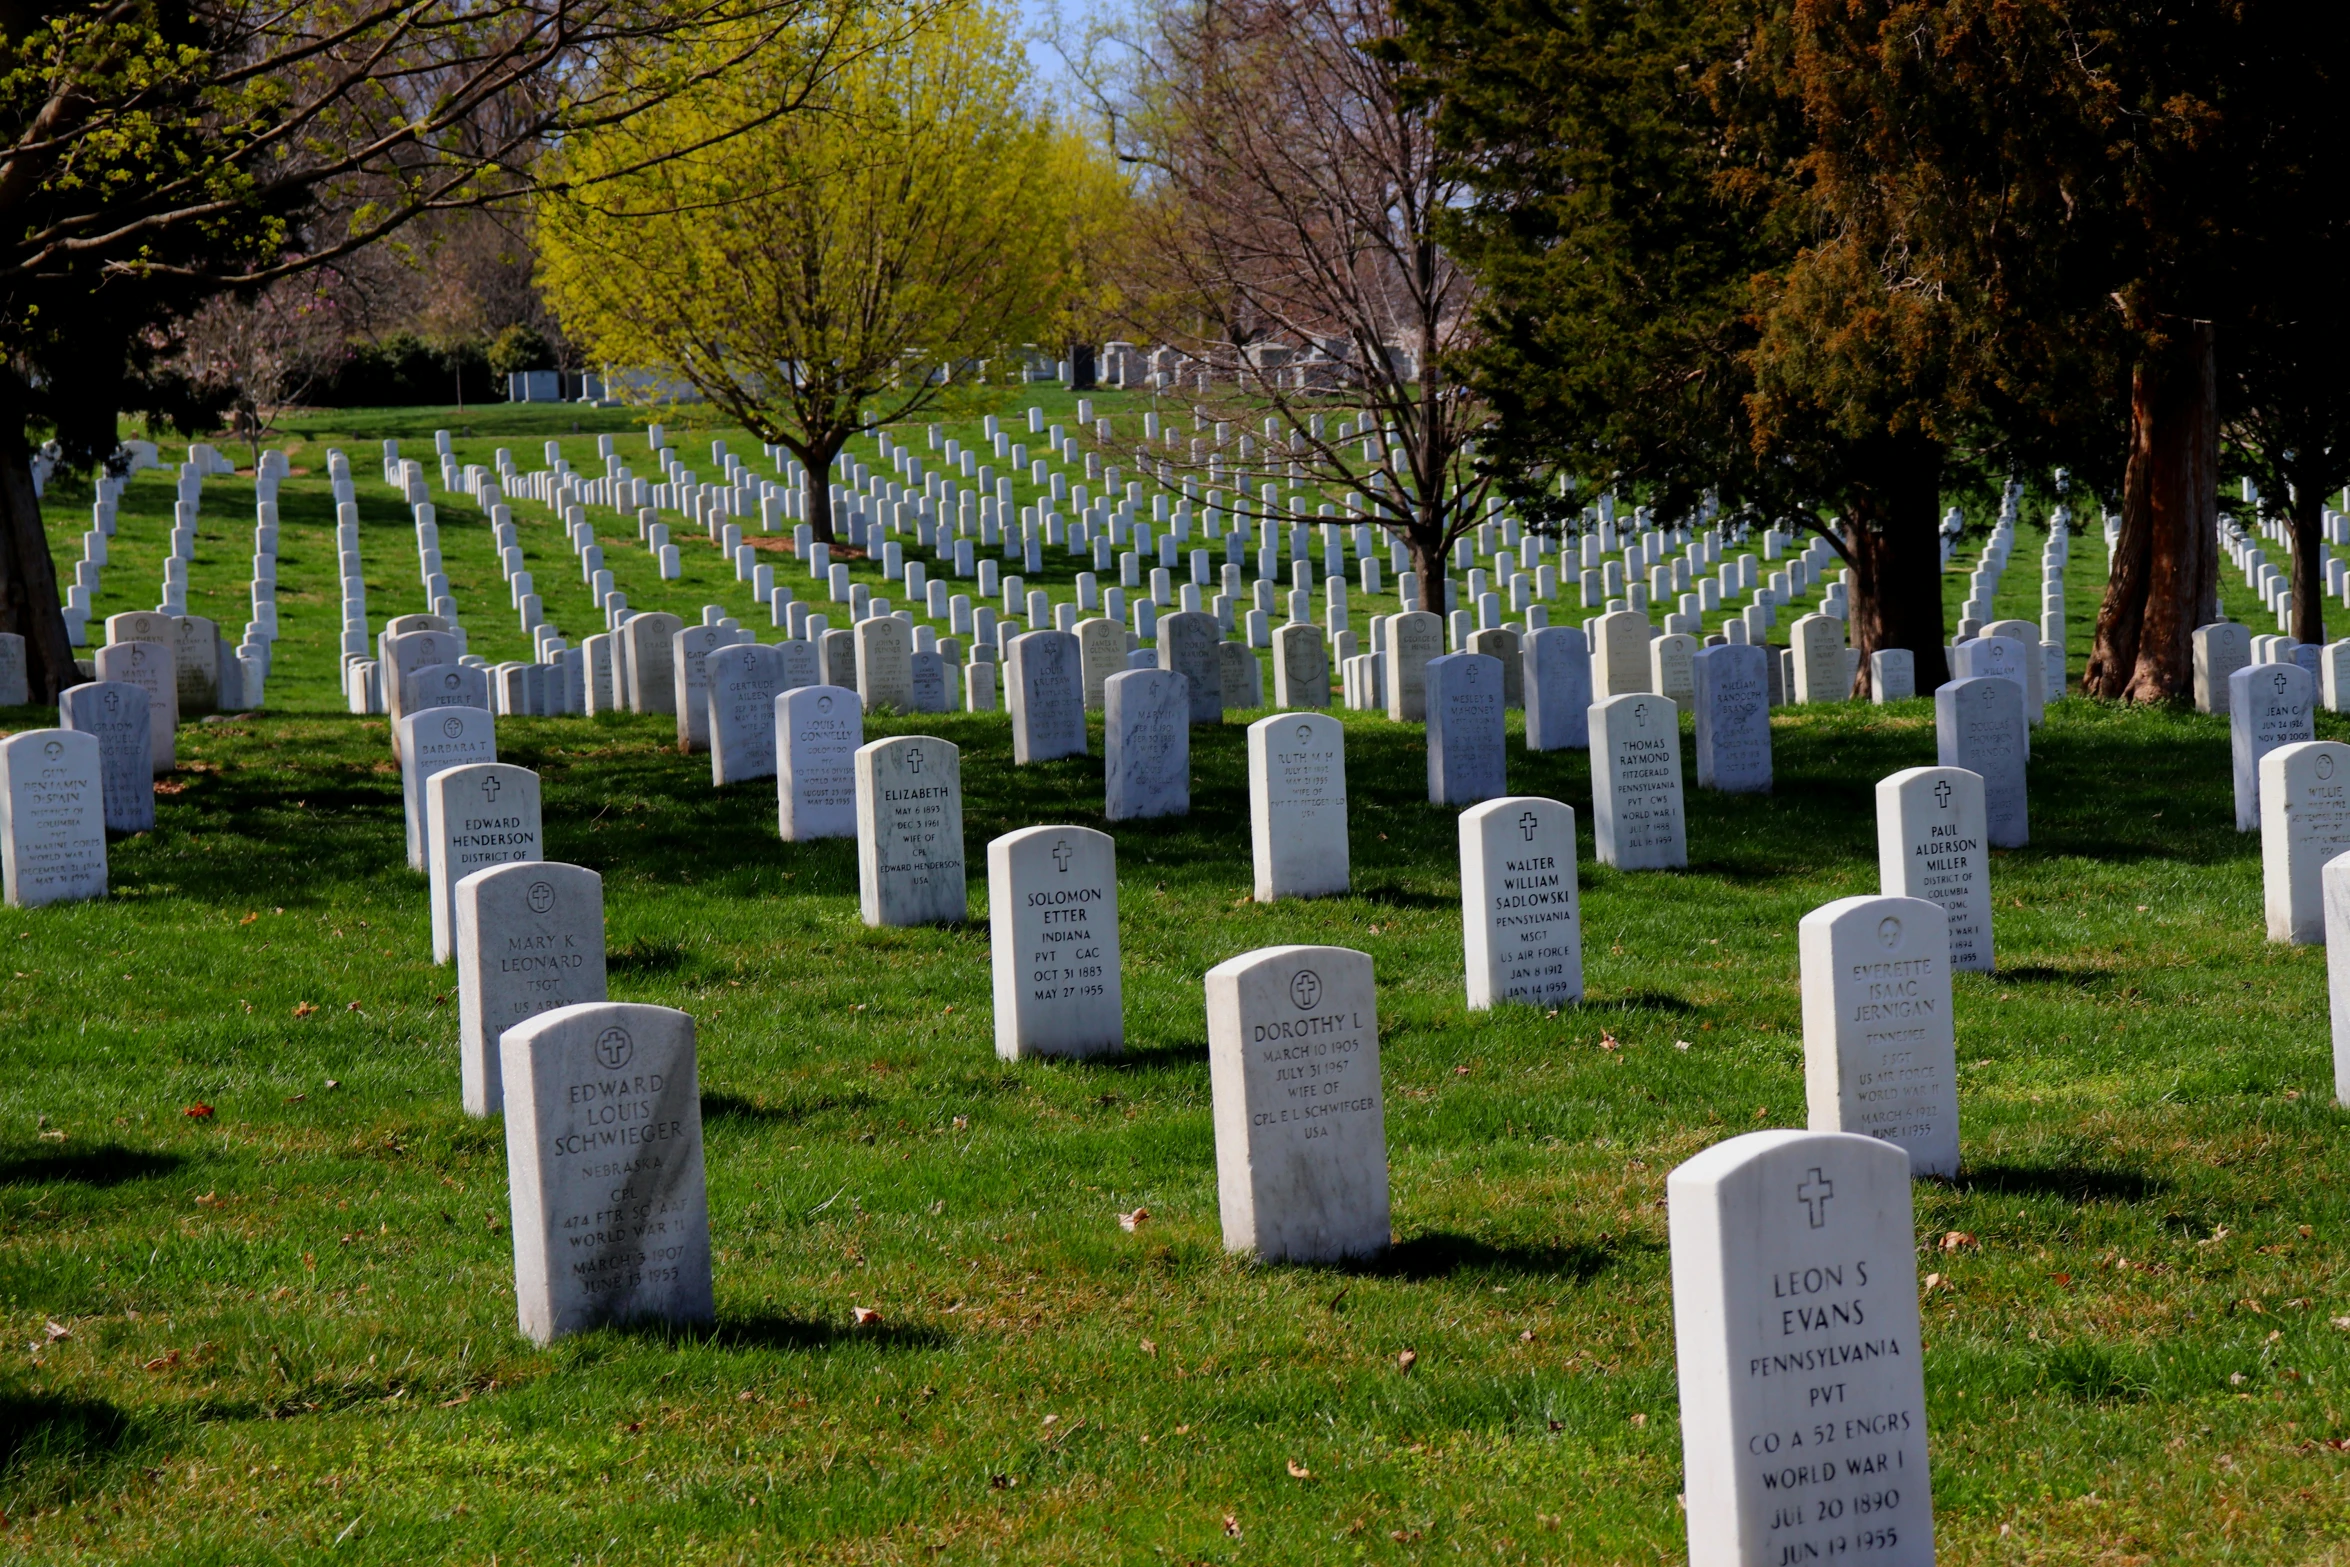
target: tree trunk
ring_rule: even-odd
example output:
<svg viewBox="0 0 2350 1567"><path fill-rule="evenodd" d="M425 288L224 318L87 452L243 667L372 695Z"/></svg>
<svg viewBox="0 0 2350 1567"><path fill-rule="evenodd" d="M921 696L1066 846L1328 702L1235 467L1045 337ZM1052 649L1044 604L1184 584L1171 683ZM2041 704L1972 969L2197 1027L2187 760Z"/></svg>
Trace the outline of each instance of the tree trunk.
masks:
<svg viewBox="0 0 2350 1567"><path fill-rule="evenodd" d="M0 529L0 629L23 636L29 697L36 703L53 703L62 689L80 681L63 618L61 601L32 476L31 451L20 412L0 417Z"/></svg>
<svg viewBox="0 0 2350 1567"><path fill-rule="evenodd" d="M803 518L811 528L813 541L830 545L835 543L829 479L830 471L848 435L845 431L802 443L783 442L803 464L805 471L803 482Z"/></svg>
<svg viewBox="0 0 2350 1567"><path fill-rule="evenodd" d="M2171 701L2191 697L2193 681L2192 633L2217 612L2217 383L2214 335L2210 323L2191 323L2150 348L2132 373L2130 442L2114 562L2083 684L2085 694L2137 702Z"/></svg>
<svg viewBox="0 0 2350 1567"><path fill-rule="evenodd" d="M1849 495L1844 530L1836 541L1851 571L1850 642L1860 656L1851 695L1864 700L1872 693L1870 654L1899 648L1913 653L1916 693L1930 694L1948 679L1940 551L1940 483L1946 455L1941 444L1915 435L1870 443L1876 449L1858 465L1869 475Z"/></svg>
<svg viewBox="0 0 2350 1567"><path fill-rule="evenodd" d="M1444 616L1444 586L1448 564L1443 531L1415 524L1403 529L1404 538L1418 583L1422 609Z"/></svg>
<svg viewBox="0 0 2350 1567"><path fill-rule="evenodd" d="M2294 640L2309 645L2324 646L2326 587L2323 568L2324 543L2322 533L2323 496L2314 484L2294 483L2289 496L2289 522L2292 545L2291 581L2292 603L2291 627Z"/></svg>

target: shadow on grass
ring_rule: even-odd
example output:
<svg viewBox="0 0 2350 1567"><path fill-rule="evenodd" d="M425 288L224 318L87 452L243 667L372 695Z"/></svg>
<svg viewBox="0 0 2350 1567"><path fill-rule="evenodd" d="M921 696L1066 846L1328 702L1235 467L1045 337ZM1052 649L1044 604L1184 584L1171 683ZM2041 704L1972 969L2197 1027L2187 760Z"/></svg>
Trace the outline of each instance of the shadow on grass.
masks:
<svg viewBox="0 0 2350 1567"><path fill-rule="evenodd" d="M135 1423L120 1409L105 1401L40 1395L0 1395L0 1475L36 1462L63 1463L79 1468L128 1448L139 1439Z"/></svg>
<svg viewBox="0 0 2350 1567"><path fill-rule="evenodd" d="M1417 1235L1396 1243L1377 1257L1338 1265L1335 1272L1423 1283L1466 1275L1505 1275L1585 1282L1617 1264L1621 1249L1616 1243L1555 1246L1498 1245L1458 1233L1439 1231Z"/></svg>
<svg viewBox="0 0 2350 1567"><path fill-rule="evenodd" d="M12 1158L0 1158L0 1187L41 1186L68 1183L100 1188L172 1174L186 1164L183 1156L132 1149L110 1144L88 1149L52 1149Z"/></svg>
<svg viewBox="0 0 2350 1567"><path fill-rule="evenodd" d="M700 1104L705 1126L730 1123L745 1126L800 1123L823 1114L868 1111L880 1102L872 1093L859 1091L786 1099L775 1103L722 1092L702 1094Z"/></svg>
<svg viewBox="0 0 2350 1567"><path fill-rule="evenodd" d="M2114 974L2096 970L2062 968L2044 965L2025 965L2011 968L2001 967L1988 977L1999 983L2065 985L2086 989L2114 980Z"/></svg>
<svg viewBox="0 0 2350 1567"><path fill-rule="evenodd" d="M891 1351L930 1351L952 1346L952 1337L936 1328L883 1322L859 1326L775 1313L724 1315L714 1324L682 1325L647 1321L610 1330L631 1337L656 1339L666 1343L733 1350L819 1351L860 1344Z"/></svg>
<svg viewBox="0 0 2350 1567"><path fill-rule="evenodd" d="M1676 1015L1693 1014L1700 1010L1697 1006L1681 997L1659 991L1637 991L1617 998L1596 1000L1586 999L1578 1005L1577 1011L1585 1013L1601 1013L1658 1012Z"/></svg>
<svg viewBox="0 0 2350 1567"><path fill-rule="evenodd" d="M687 950L681 943L637 937L623 947L609 951L606 960L607 971L640 974L671 973L684 966L688 957Z"/></svg>
<svg viewBox="0 0 2350 1567"><path fill-rule="evenodd" d="M2075 1202L2137 1202L2171 1190L2171 1183L2141 1172L2073 1164L2041 1166L1993 1164L1963 1169L1954 1186L1961 1194L2048 1196Z"/></svg>

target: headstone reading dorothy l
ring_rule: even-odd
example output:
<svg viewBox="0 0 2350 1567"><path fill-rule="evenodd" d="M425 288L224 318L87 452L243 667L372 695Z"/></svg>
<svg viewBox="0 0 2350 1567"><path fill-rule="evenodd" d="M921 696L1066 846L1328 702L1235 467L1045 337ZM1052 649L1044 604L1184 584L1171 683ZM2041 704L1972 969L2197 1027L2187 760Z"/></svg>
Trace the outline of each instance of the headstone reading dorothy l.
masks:
<svg viewBox="0 0 2350 1567"><path fill-rule="evenodd" d="M1700 650L1692 659L1696 779L1698 787L1733 793L1768 793L1772 782L1772 755L1768 700L1768 650L1749 644L1727 644Z"/></svg>
<svg viewBox="0 0 2350 1567"><path fill-rule="evenodd" d="M1833 901L1809 913L1799 925L1809 1124L1814 1131L1841 1131L1877 1137L1905 1148L1917 1176L1953 1177L1959 1167L1959 1133L1947 922L1939 905L1921 899L1857 896Z"/></svg>
<svg viewBox="0 0 2350 1567"><path fill-rule="evenodd" d="M1080 827L1037 826L998 837L987 846L996 1054L1006 1061L1036 1056L1087 1056L1118 1053L1124 1044L1115 845L1108 834Z"/></svg>
<svg viewBox="0 0 2350 1567"><path fill-rule="evenodd" d="M1482 1011L1504 1001L1551 1007L1580 1001L1583 992L1574 812L1561 802L1539 797L1503 797L1471 807L1458 817L1468 1007Z"/></svg>
<svg viewBox="0 0 2350 1567"><path fill-rule="evenodd" d="M839 686L813 685L787 689L773 703L780 837L788 842L857 836L855 755L864 742L862 709L856 692Z"/></svg>
<svg viewBox="0 0 2350 1567"><path fill-rule="evenodd" d="M0 740L0 887L10 908L32 908L55 902L103 898L107 891L107 865L100 742L95 735L68 729L34 729Z"/></svg>
<svg viewBox="0 0 2350 1567"><path fill-rule="evenodd" d="M1426 768L1429 802L1436 805L1467 806L1506 793L1506 722L1501 660L1484 654L1460 652L1431 660L1426 667Z"/></svg>
<svg viewBox="0 0 2350 1567"><path fill-rule="evenodd" d="M1287 713L1256 721L1247 728L1255 902L1271 902L1282 898L1342 895L1351 887L1343 727L1328 714Z"/></svg>
<svg viewBox="0 0 2350 1567"><path fill-rule="evenodd" d="M644 1320L689 1324L714 1320L706 1192L694 1025L691 1016L665 1007L604 1001L572 1004L534 1016L506 1030L500 1041L519 1328L539 1345L595 1326Z"/></svg>
<svg viewBox="0 0 2350 1567"><path fill-rule="evenodd" d="M1190 813L1189 704L1187 677L1172 671L1145 668L1113 674L1105 683L1105 817L1111 822Z"/></svg>
<svg viewBox="0 0 2350 1567"><path fill-rule="evenodd" d="M462 1106L476 1117L502 1113L505 1098L499 1041L507 1029L557 1007L607 1000L602 878L587 868L556 862L516 862L474 871L456 884L454 949L458 983Z"/></svg>
<svg viewBox="0 0 2350 1567"><path fill-rule="evenodd" d="M1680 868L1687 865L1686 822L1680 766L1678 708L1670 699L1652 693L1603 697L1590 710L1595 842L1598 860L1622 870Z"/></svg>
<svg viewBox="0 0 2350 1567"><path fill-rule="evenodd" d="M1934 1558L1910 1172L1903 1151L1875 1139L1842 1134L1780 1130L1750 1133L1715 1144L1669 1174L1667 1194L1690 1567L1785 1567L1791 1563L1867 1561L1885 1567L1931 1567Z"/></svg>
<svg viewBox="0 0 2350 1567"><path fill-rule="evenodd" d="M461 765L437 771L426 783L428 871L431 899L431 935L435 963L446 963L452 958L456 936L455 885L470 873L503 864L540 861L544 858L540 779L534 770L493 762Z"/></svg>
<svg viewBox="0 0 2350 1567"><path fill-rule="evenodd" d="M2017 682L1999 677L1972 677L1947 683L1934 693L1938 764L1972 771L1983 779L1987 840L1993 847L2021 847L2029 841L2026 759L2027 736L2022 687Z"/></svg>
<svg viewBox="0 0 2350 1567"><path fill-rule="evenodd" d="M2268 941L2298 944L2323 943L2327 936L2322 879L2323 866L2350 850L2350 745L2329 741L2303 741L2277 747L2261 759L2262 852L2264 905Z"/></svg>
<svg viewBox="0 0 2350 1567"><path fill-rule="evenodd" d="M1879 781L1875 790L1881 894L1931 901L1944 909L1952 970L1990 973L1994 970L1993 922L1982 777L1961 767L1921 767L1902 770Z"/></svg>
<svg viewBox="0 0 2350 1567"><path fill-rule="evenodd" d="M2283 745L2314 739L2315 680L2308 671L2296 664L2264 664L2244 666L2228 678L2228 701L2237 831L2253 832L2261 827L2260 762L2268 753Z"/></svg>
<svg viewBox="0 0 2350 1567"><path fill-rule="evenodd" d="M150 726L151 705L147 693L126 681L95 681L68 687L59 697L60 728L94 735L99 742L104 824L108 831L126 833L150 831L156 823Z"/></svg>
<svg viewBox="0 0 2350 1567"><path fill-rule="evenodd" d="M1334 946L1279 946L1245 953L1208 970L1205 982L1222 1232L1227 1251L1252 1253L1266 1262L1330 1262L1376 1254L1390 1243L1388 1177L1372 960L1366 954Z"/></svg>
<svg viewBox="0 0 2350 1567"><path fill-rule="evenodd" d="M967 911L958 747L933 736L904 736L869 743L856 750L854 761L861 910L865 924L878 927L961 922Z"/></svg>

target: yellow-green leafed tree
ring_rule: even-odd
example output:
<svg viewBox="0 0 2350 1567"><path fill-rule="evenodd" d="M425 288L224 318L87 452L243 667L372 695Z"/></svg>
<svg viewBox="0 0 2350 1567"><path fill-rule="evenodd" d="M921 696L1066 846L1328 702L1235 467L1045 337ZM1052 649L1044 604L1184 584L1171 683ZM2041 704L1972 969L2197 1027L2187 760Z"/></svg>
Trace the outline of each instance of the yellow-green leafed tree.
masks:
<svg viewBox="0 0 2350 1567"><path fill-rule="evenodd" d="M804 66L781 56L740 66L619 127L572 139L561 151L560 189L539 208L542 279L568 333L606 363L684 382L750 431L795 453L811 473L807 515L820 541L833 538L825 479L842 444L871 418L895 423L934 407L961 366L1039 337L1084 287L1085 228L1103 221L1100 191L1117 183L1107 163L1028 103L1025 63L1004 13L990 4L956 0L920 9L873 7L833 39L835 65L810 88ZM760 104L789 104L746 133L719 135Z"/></svg>

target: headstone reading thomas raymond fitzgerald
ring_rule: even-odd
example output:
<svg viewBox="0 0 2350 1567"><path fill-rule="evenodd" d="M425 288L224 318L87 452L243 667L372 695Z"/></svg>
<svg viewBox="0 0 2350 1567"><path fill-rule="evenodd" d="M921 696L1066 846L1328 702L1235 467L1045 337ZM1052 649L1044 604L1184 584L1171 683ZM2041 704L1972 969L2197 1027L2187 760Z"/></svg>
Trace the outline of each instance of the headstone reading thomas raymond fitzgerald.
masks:
<svg viewBox="0 0 2350 1567"><path fill-rule="evenodd" d="M1255 902L1345 894L1351 886L1343 727L1328 714L1287 713L1256 721L1247 728Z"/></svg>
<svg viewBox="0 0 2350 1567"><path fill-rule="evenodd" d="M2229 677L2229 716L2237 831L2246 833L2261 828L2260 761L2270 752L2283 745L2314 739L2315 678L2298 664L2260 664L2242 667Z"/></svg>
<svg viewBox="0 0 2350 1567"><path fill-rule="evenodd" d="M1622 870L1686 867L1687 861L1685 815L1680 764L1678 710L1673 702L1659 695L1644 693L1603 698L1590 709L1596 858Z"/></svg>
<svg viewBox="0 0 2350 1567"><path fill-rule="evenodd" d="M558 862L504 864L472 873L457 882L455 954L458 980L462 1103L466 1113L479 1117L502 1113L504 1097L500 1039L509 1028L557 1007L607 1000L605 940L601 877L590 869Z"/></svg>
<svg viewBox="0 0 2350 1567"><path fill-rule="evenodd" d="M1320 627L1308 622L1292 622L1273 632L1274 706L1285 709L1321 709L1330 706L1330 669L1328 647Z"/></svg>
<svg viewBox="0 0 2350 1567"><path fill-rule="evenodd" d="M1157 624L1158 666L1185 675L1190 681L1191 721L1196 724L1221 723L1226 702L1222 679L1222 660L1218 649L1223 635L1216 616L1200 611L1181 611L1160 618Z"/></svg>
<svg viewBox="0 0 2350 1567"><path fill-rule="evenodd" d="M2192 635L2194 704L2200 712L2226 715L2230 708L2229 682L2233 674L2250 663L2250 629L2235 622L2216 622L2197 628Z"/></svg>
<svg viewBox="0 0 2350 1567"><path fill-rule="evenodd" d="M1690 1567L1783 1567L1793 1563L1866 1561L1879 1567L1930 1567L1934 1560L1911 1187L1904 1153L1874 1138L1776 1129L1729 1138L1677 1167L1666 1181Z"/></svg>
<svg viewBox="0 0 2350 1567"><path fill-rule="evenodd" d="M1429 803L1436 805L1467 806L1506 793L1506 724L1501 660L1484 654L1459 653L1432 660L1426 665L1426 772Z"/></svg>
<svg viewBox="0 0 2350 1567"><path fill-rule="evenodd" d="M1772 752L1768 702L1768 650L1749 644L1728 644L1700 650L1691 660L1694 694L1694 737L1697 787L1732 793L1769 793L1772 783Z"/></svg>
<svg viewBox="0 0 2350 1567"><path fill-rule="evenodd" d="M2026 775L2026 729L2022 688L2017 682L1997 677L1975 677L1949 682L1935 692L1938 764L1973 771L1983 779L1987 841L1994 847L2022 847L2029 841Z"/></svg>
<svg viewBox="0 0 2350 1567"><path fill-rule="evenodd" d="M1588 748L1589 741L1588 711L1592 701L1591 665L1584 634L1579 627L1557 626L1530 631L1522 642L1526 741L1528 751Z"/></svg>
<svg viewBox="0 0 2350 1567"><path fill-rule="evenodd" d="M1372 960L1364 953L1337 947L1292 945L1246 952L1207 971L1205 983L1220 1210L1225 1247L1270 1262L1328 1262L1380 1253L1392 1240Z"/></svg>
<svg viewBox="0 0 2350 1567"><path fill-rule="evenodd" d="M1944 909L1953 971L1992 972L1995 966L1983 780L1963 767L1918 767L1897 772L1879 781L1875 788L1881 894L1930 901Z"/></svg>
<svg viewBox="0 0 2350 1567"><path fill-rule="evenodd" d="M1440 616L1422 609L1389 616L1384 625L1389 719L1399 722L1422 722L1425 717L1425 665L1431 659L1444 655L1444 621Z"/></svg>
<svg viewBox="0 0 2350 1567"><path fill-rule="evenodd" d="M108 644L98 650L92 665L98 682L131 684L145 692L148 698L151 751L151 777L169 774L176 762L175 732L178 710L172 650L168 644L148 641L127 641Z"/></svg>
<svg viewBox="0 0 2350 1567"><path fill-rule="evenodd" d="M1080 827L1037 826L992 839L987 850L996 1053L1001 1059L1115 1054L1124 1047L1115 845L1108 834Z"/></svg>
<svg viewBox="0 0 2350 1567"><path fill-rule="evenodd" d="M958 747L931 736L905 736L866 743L854 755L861 912L865 924L878 927L960 922L967 917L967 907Z"/></svg>
<svg viewBox="0 0 2350 1567"><path fill-rule="evenodd" d="M1907 1150L1917 1176L1953 1177L1959 1168L1959 1131L1947 921L1939 905L1915 898L1855 896L1832 901L1810 912L1799 924L1809 1126L1816 1131L1841 1131L1877 1137Z"/></svg>
<svg viewBox="0 0 2350 1567"><path fill-rule="evenodd" d="M31 908L54 902L103 898L108 890L100 742L93 734L63 729L35 729L0 740L0 887L10 908Z"/></svg>
<svg viewBox="0 0 2350 1567"><path fill-rule="evenodd" d="M1112 822L1189 813L1189 702L1187 677L1172 671L1151 669L1123 671L1105 681L1105 817Z"/></svg>
<svg viewBox="0 0 2350 1567"><path fill-rule="evenodd" d="M1622 609L1597 616L1585 627L1591 636L1593 694L1595 704L1615 696L1649 691L1651 676L1650 649L1652 627L1644 614Z"/></svg>
<svg viewBox="0 0 2350 1567"><path fill-rule="evenodd" d="M2350 745L2329 741L2304 741L2282 746L2262 757L2262 849L2264 904L2268 941L2299 944L2323 943L2327 936L2322 884L2323 866L2350 850Z"/></svg>
<svg viewBox="0 0 2350 1567"><path fill-rule="evenodd" d="M470 873L502 864L540 861L544 858L540 778L530 769L495 762L471 764L439 770L426 784L432 946L435 964L451 961L456 937L455 885Z"/></svg>
<svg viewBox="0 0 2350 1567"><path fill-rule="evenodd" d="M1086 708L1093 711L1102 710L1106 702L1105 685L1108 678L1127 669L1125 630L1118 621L1096 617L1080 621L1073 634L1078 638Z"/></svg>
<svg viewBox="0 0 2350 1567"><path fill-rule="evenodd" d="M892 615L872 615L852 627L857 689L867 712L886 706L898 712L912 712L912 626Z"/></svg>
<svg viewBox="0 0 2350 1567"><path fill-rule="evenodd" d="M776 699L781 689L783 659L779 648L745 642L725 647L705 656L712 787L777 775Z"/></svg>
<svg viewBox="0 0 2350 1567"><path fill-rule="evenodd" d="M500 1039L519 1325L536 1344L605 1324L642 1320L700 1324L714 1320L704 1161L693 1019L664 1007L603 1001L566 1005L510 1027Z"/></svg>
<svg viewBox="0 0 2350 1567"><path fill-rule="evenodd" d="M149 831L155 826L155 800L150 732L150 704L147 694L135 685L116 681L95 681L68 687L59 697L60 727L95 736L99 742L104 823L107 830L126 833Z"/></svg>
<svg viewBox="0 0 2350 1567"><path fill-rule="evenodd" d="M446 708L402 717L396 725L402 739L402 771L409 867L422 872L430 869L426 852L426 785L433 776L447 768L496 760L495 719L486 709Z"/></svg>
<svg viewBox="0 0 2350 1567"><path fill-rule="evenodd" d="M1483 1011L1504 1000L1549 1007L1580 1001L1583 992L1574 812L1563 803L1540 797L1503 797L1471 807L1458 817L1468 1008Z"/></svg>
<svg viewBox="0 0 2350 1567"><path fill-rule="evenodd" d="M780 837L787 843L858 835L856 756L863 743L863 712L855 691L840 687L815 685L785 690L774 701L775 748Z"/></svg>
<svg viewBox="0 0 2350 1567"><path fill-rule="evenodd" d="M626 707L637 713L673 714L675 709L674 638L685 626L681 618L663 611L633 615L621 628L627 684Z"/></svg>
<svg viewBox="0 0 2350 1567"><path fill-rule="evenodd" d="M1028 632L1013 638L1006 653L1006 675L1015 765L1020 765L1088 754L1079 643L1074 633L1046 630Z"/></svg>

